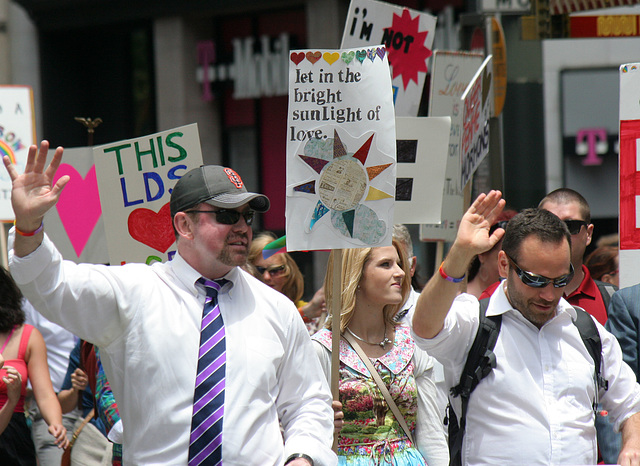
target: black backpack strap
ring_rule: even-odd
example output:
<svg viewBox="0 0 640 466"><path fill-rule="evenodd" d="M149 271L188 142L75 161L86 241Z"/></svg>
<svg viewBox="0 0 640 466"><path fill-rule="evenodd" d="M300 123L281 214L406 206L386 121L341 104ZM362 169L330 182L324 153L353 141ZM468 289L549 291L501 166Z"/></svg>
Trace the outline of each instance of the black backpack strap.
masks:
<svg viewBox="0 0 640 466"><path fill-rule="evenodd" d="M608 381L604 379L601 373L602 353L602 344L600 335L596 325L592 317L583 309L577 306L573 306L576 311L577 317L574 323L578 329L582 340L594 363L594 379L596 382L596 398L594 402L594 410L598 401L598 389L608 390Z"/></svg>
<svg viewBox="0 0 640 466"><path fill-rule="evenodd" d="M462 405L460 419L458 420L450 406L447 410L447 418L449 434L450 466L461 464L461 450L466 424L466 417L469 399L471 393L482 379L486 377L496 366L496 359L493 351L500 331L502 316L486 316L486 312L489 302L489 298L480 300L479 313L479 324L476 336L467 356L467 359L460 378L459 384L451 388L450 393L452 397L460 396Z"/></svg>
<svg viewBox="0 0 640 466"><path fill-rule="evenodd" d="M618 289L615 285L597 280L593 280L596 284L604 302L605 308L608 315L608 310L610 301L612 296Z"/></svg>

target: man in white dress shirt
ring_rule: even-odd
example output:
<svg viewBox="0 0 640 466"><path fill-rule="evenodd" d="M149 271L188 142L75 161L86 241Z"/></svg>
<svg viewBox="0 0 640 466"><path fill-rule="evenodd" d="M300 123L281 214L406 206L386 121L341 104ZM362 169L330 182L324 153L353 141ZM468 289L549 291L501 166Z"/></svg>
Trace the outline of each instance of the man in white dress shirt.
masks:
<svg viewBox="0 0 640 466"><path fill-rule="evenodd" d="M564 222L550 212L539 209L527 209L510 220L506 233L500 227L489 236L490 227L505 205L499 191L492 191L487 195L481 194L464 215L456 239L440 269L429 282L419 297L413 322L416 343L442 362L449 387L457 384L469 350L478 329L479 307L476 297L463 293L457 296L460 284L473 257L491 248L505 235L499 256L499 271L504 280L491 297L486 315L502 315L502 326L494 349L497 365L479 384L470 397L462 452L462 464L596 464L596 438L594 404L598 397L614 423L615 428L622 430L623 446L618 460L621 465L640 465L640 388L631 369L623 362L620 347L614 337L595 321L602 343L601 375L608 381L608 390L600 389L594 381L594 364L573 321L577 311L562 298L563 289L572 277L571 254L571 237ZM455 412L460 416L460 403L458 397L453 399Z"/></svg>
<svg viewBox="0 0 640 466"><path fill-rule="evenodd" d="M246 261L252 236L250 225L254 211L265 212L270 201L262 194L248 193L239 176L231 169L210 165L190 171L178 181L172 192L171 212L179 250L171 261L160 264L129 264L116 267L65 262L43 231L42 218L56 203L68 177L62 177L53 185L54 176L62 157L62 148L57 149L49 166L45 167L49 143L42 141L39 152L31 146L24 174L19 174L6 156L3 160L13 182L12 199L16 222L11 235L10 265L14 278L30 301L46 317L100 347L103 365L116 399L124 427L124 464L187 464L202 315L206 291L197 281L202 277L212 280L224 277L228 281L219 292L218 303L226 334L226 382L222 439L222 460L225 465L333 465L338 461L331 449L333 426L331 396L305 328L292 302L238 268Z"/></svg>

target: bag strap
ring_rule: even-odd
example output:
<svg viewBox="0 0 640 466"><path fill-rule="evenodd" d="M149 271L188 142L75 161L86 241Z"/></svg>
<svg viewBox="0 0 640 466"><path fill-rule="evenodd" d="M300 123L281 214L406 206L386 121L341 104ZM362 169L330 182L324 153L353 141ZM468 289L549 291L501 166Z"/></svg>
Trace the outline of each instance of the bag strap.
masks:
<svg viewBox="0 0 640 466"><path fill-rule="evenodd" d="M601 295L603 300L606 312L608 313L608 309L610 301L612 296L618 289L615 285L598 280L594 280Z"/></svg>
<svg viewBox="0 0 640 466"><path fill-rule="evenodd" d="M470 349L458 384L449 390L452 397L461 396L461 412L455 437L450 436L449 441L451 464L460 464L462 444L466 426L466 417L470 395L483 378L487 376L496 366L496 358L493 352L500 330L502 321L502 315L486 316L486 312L490 298L486 298L479 301L479 326L474 340Z"/></svg>
<svg viewBox="0 0 640 466"><path fill-rule="evenodd" d="M95 413L95 409L92 409L84 419L80 426L75 430L67 448L71 449L72 448L80 433L87 423L94 417Z"/></svg>
<svg viewBox="0 0 640 466"><path fill-rule="evenodd" d="M348 332L341 334L353 348L364 363L385 399L388 405L407 436L415 447L415 443L413 437L404 417L391 396L388 389L377 371L371 362L369 358L356 341Z"/></svg>

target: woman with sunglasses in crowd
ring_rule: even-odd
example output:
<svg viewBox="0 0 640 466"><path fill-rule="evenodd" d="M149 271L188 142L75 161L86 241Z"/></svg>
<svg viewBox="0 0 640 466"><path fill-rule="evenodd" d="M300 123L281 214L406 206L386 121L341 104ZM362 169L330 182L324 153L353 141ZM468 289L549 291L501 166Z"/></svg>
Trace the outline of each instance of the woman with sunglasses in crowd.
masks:
<svg viewBox="0 0 640 466"><path fill-rule="evenodd" d="M307 303L302 298L304 291L304 281L303 276L294 259L286 252L274 254L266 259L263 256L263 249L270 243L277 239L275 235L269 232L263 232L255 237L252 241L248 258L248 270L257 278L286 296L294 302L310 333L316 332L321 315L326 312L324 293L322 288L315 293L311 301Z"/></svg>
<svg viewBox="0 0 640 466"><path fill-rule="evenodd" d="M36 453L24 412L24 401L26 393L27 381L31 382L34 396L43 417L49 426L49 433L55 437L55 443L61 448L68 446L67 432L62 423L62 414L60 405L53 389L48 368L45 342L39 331L30 325L25 324L25 314L22 308L23 296L7 270L0 266L0 355L5 363L0 372L0 465L36 465ZM5 426L4 422L9 415L4 409L13 404L11 416ZM15 386L19 380L19 389Z"/></svg>
<svg viewBox="0 0 640 466"><path fill-rule="evenodd" d="M403 248L394 239L393 246L343 250L340 307L335 310L331 295L334 279L332 273L336 252L330 254L325 283L329 312L340 312L340 331L344 338L340 340L339 397L344 415L344 425L338 437L338 456L340 465L448 465L448 451L442 422L439 417L436 401L436 388L432 378L433 361L425 352L415 348L409 327L395 323L393 318L404 302L409 292L410 282L407 259ZM330 381L332 337L331 317L323 328L312 337L326 376ZM384 386L388 390L391 402L386 401ZM376 382L373 371L381 377L380 385ZM370 371L366 364L367 359L373 364Z"/></svg>

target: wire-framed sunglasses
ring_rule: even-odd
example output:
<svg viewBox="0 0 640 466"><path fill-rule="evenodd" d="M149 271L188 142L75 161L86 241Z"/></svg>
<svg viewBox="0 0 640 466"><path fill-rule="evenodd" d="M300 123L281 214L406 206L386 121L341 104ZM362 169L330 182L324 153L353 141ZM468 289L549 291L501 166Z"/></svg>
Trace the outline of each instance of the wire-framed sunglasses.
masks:
<svg viewBox="0 0 640 466"><path fill-rule="evenodd" d="M286 267L284 264L277 266L261 267L263 266L255 266L256 269L260 275L262 275L266 272L268 272L270 276L274 277L280 275L285 272L286 268Z"/></svg>
<svg viewBox="0 0 640 466"><path fill-rule="evenodd" d="M570 262L570 272L554 279L549 278L530 272L521 269L513 259L505 253L506 257L514 268L518 277L526 285L533 288L541 288L545 287L551 282L555 288L561 288L567 286L574 276L574 267Z"/></svg>
<svg viewBox="0 0 640 466"><path fill-rule="evenodd" d="M575 235L579 233L581 231L582 227L583 226L587 227L588 223L586 221L580 220L564 220L565 224L566 224L571 235Z"/></svg>
<svg viewBox="0 0 640 466"><path fill-rule="evenodd" d="M243 213L235 210L219 209L221 210L189 210L184 213L201 213L212 214L216 216L216 221L221 224L228 225L235 225L240 219L242 217L244 218L247 225L252 225L254 218L255 212L251 210Z"/></svg>

